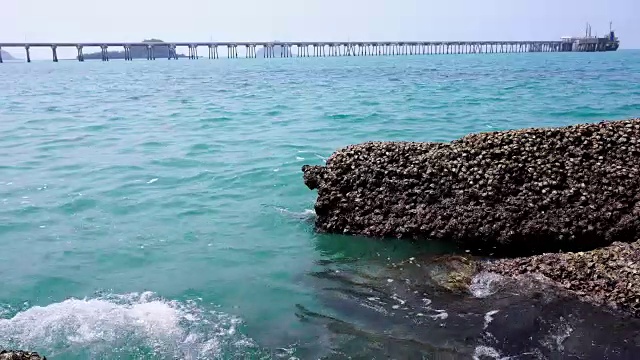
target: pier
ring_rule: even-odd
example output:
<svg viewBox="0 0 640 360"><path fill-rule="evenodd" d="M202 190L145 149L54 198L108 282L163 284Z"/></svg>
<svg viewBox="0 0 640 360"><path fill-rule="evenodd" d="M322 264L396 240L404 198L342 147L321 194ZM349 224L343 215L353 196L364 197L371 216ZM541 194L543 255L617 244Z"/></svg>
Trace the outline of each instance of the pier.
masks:
<svg viewBox="0 0 640 360"><path fill-rule="evenodd" d="M245 48L245 58L257 58L260 49L263 58L359 56L389 56L412 55L452 54L534 53L539 52L593 52L617 50L619 42L612 30L609 36L600 38L588 36L579 38L565 37L558 41L437 41L355 42L351 41L345 42L147 42L125 43L118 42L108 43L0 43L0 48L25 48L27 62L31 62L30 48L51 48L53 62L58 62L57 49L62 48L76 48L78 61L83 62L85 58L83 50L90 47L101 49L101 61L110 61L109 48L124 49L124 60L132 61L131 48L146 48L146 60L156 60L155 49L166 48L167 59L179 59L177 48L187 48L188 59L199 59L198 48L208 48L208 59L219 59L219 48L226 48L227 58L239 58L238 47ZM0 54L0 64L2 59Z"/></svg>

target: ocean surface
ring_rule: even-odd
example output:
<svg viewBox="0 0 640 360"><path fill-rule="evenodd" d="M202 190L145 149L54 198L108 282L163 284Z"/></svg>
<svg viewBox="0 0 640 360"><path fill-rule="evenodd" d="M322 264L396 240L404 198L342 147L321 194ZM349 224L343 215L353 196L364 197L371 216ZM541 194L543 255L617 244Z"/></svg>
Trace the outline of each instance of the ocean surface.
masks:
<svg viewBox="0 0 640 360"><path fill-rule="evenodd" d="M0 70L0 347L35 349L51 359L251 359L434 358L501 358L505 356L553 356L570 350L572 313L552 316L560 322L504 334L489 323L513 324L504 317L514 305L504 298L489 301L483 290L450 295L439 290L413 291L422 302L414 304L394 286L401 282L392 265L410 258L452 252L447 246L316 234L313 227L315 193L303 186L301 165L322 164L333 151L345 145L374 140L449 141L472 132L528 127L551 126L640 116L640 50L603 53L444 55L388 57L123 61L4 63ZM567 311L564 305L548 310Z"/></svg>

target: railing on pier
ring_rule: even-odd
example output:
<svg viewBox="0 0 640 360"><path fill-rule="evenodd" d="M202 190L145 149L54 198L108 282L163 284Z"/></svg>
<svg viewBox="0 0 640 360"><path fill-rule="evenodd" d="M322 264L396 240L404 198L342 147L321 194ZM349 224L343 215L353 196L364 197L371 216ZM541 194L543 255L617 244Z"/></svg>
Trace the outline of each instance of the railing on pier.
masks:
<svg viewBox="0 0 640 360"><path fill-rule="evenodd" d="M110 61L109 48L115 47L124 49L124 59L128 61L133 60L131 49L135 47L146 49L146 60L156 60L155 50L159 48L166 48L167 59L178 59L179 55L176 49L180 47L188 48L188 59L198 59L198 48L208 48L208 59L219 59L218 49L226 47L228 58L238 58L238 47L245 47L245 57L250 58L256 58L258 53L257 48L262 48L262 58L287 57L371 56L402 55L453 54L510 53L546 52L560 52L573 51L572 44L561 41L457 41L438 42L405 41L401 42L155 42L115 43L0 43L0 48L25 48L27 62L31 62L30 48L51 48L53 61L58 62L57 48L68 47L77 48L77 61L85 61L85 56L83 50L87 47L100 47L102 61ZM0 64L2 59L0 52Z"/></svg>

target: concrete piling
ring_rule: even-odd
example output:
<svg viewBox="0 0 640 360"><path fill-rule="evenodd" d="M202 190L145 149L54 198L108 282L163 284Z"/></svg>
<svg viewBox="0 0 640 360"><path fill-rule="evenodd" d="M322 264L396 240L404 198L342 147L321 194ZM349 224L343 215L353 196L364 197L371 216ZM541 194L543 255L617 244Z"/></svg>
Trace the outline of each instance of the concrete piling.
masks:
<svg viewBox="0 0 640 360"><path fill-rule="evenodd" d="M188 47L189 55L188 53L188 58L194 60L199 58L197 50L198 46L197 44L189 44ZM177 58L177 53L176 56Z"/></svg>
<svg viewBox="0 0 640 360"><path fill-rule="evenodd" d="M102 45L101 48L101 57L102 61L109 61L108 47L106 45Z"/></svg>
<svg viewBox="0 0 640 360"><path fill-rule="evenodd" d="M83 62L84 60L83 47L82 45L76 45L77 51L78 56L77 54L78 61Z"/></svg>

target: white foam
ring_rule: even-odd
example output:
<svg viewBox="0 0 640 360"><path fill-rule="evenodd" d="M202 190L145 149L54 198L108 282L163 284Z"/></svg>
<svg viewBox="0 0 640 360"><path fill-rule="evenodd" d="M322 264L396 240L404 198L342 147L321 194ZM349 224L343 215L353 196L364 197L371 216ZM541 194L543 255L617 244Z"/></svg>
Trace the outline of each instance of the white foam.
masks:
<svg viewBox="0 0 640 360"><path fill-rule="evenodd" d="M154 178L150 180L146 183L149 184L151 184L156 182L157 180L158 182L158 178Z"/></svg>
<svg viewBox="0 0 640 360"><path fill-rule="evenodd" d="M550 332L541 343L548 348L553 350L564 351L564 343L566 339L570 337L573 332L573 329L564 317L560 317L558 323L552 325Z"/></svg>
<svg viewBox="0 0 640 360"><path fill-rule="evenodd" d="M439 312L438 314L432 315L430 316L435 320L446 320L448 317L448 313L443 310L435 310Z"/></svg>
<svg viewBox="0 0 640 360"><path fill-rule="evenodd" d="M498 274L494 273L486 272L482 272L475 275L472 279L472 281L469 287L469 290L473 296L480 298L484 298L489 296L496 292L496 285L502 280L502 276Z"/></svg>
<svg viewBox="0 0 640 360"><path fill-rule="evenodd" d="M394 300L397 301L400 305L404 305L406 302L406 300L404 300L398 297L397 294L394 294L390 297Z"/></svg>
<svg viewBox="0 0 640 360"><path fill-rule="evenodd" d="M17 314L9 319L0 319L0 347L14 347L40 350L50 356L64 355L60 351L67 353L90 353L96 357L121 351L125 353L142 348L150 349L157 355L187 359L219 357L224 346L236 347L240 344L245 347L254 346L253 342L236 333L241 320L221 313L204 311L194 302L183 303L161 299L149 292L121 295L113 295L92 299L70 299L42 307L35 306Z"/></svg>
<svg viewBox="0 0 640 360"><path fill-rule="evenodd" d="M507 357L502 357L500 353L495 349L491 347L482 345L480 345L475 347L473 357L474 360L479 360L489 358L500 360L505 360L509 358Z"/></svg>
<svg viewBox="0 0 640 360"><path fill-rule="evenodd" d="M488 312L487 312L484 317L484 325L483 329L487 329L489 325L493 320L493 315L497 314L500 311L498 310L492 310Z"/></svg>
<svg viewBox="0 0 640 360"><path fill-rule="evenodd" d="M312 209L306 209L302 212L298 212L292 211L286 208L276 206L275 208L281 213L289 217L298 219L303 220L309 220L313 219L316 215L315 211Z"/></svg>

